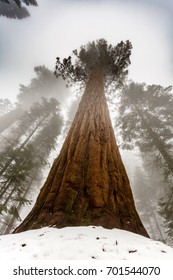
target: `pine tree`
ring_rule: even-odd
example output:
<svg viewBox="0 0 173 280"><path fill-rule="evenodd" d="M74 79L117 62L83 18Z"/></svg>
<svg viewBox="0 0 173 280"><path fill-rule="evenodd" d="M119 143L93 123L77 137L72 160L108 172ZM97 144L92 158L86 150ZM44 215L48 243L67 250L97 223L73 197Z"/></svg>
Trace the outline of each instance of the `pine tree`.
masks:
<svg viewBox="0 0 173 280"><path fill-rule="evenodd" d="M165 88L159 85L154 85L148 86L145 84L139 84L132 82L124 87L119 96L120 100L119 115L117 125L123 142L122 147L127 149L131 149L138 147L142 155L146 156L146 153L150 158L150 163L161 172L163 179L166 183L165 193L160 202L160 212L165 219L165 224L168 229L169 236L172 236L173 228L172 220L173 210L173 168L173 131L172 127L173 115L173 102L172 87L167 87Z"/></svg>
<svg viewBox="0 0 173 280"><path fill-rule="evenodd" d="M56 138L60 133L62 122L62 118L59 113L60 108L58 103L54 98L49 101L43 98L42 104L34 104L29 112L26 112L23 119L19 123L16 129L20 136L15 142L8 146L6 148L0 155L1 161L1 166L0 170L1 172L0 207L1 221L5 218L6 224L9 223L8 228L10 228L10 224L14 223L15 219L19 217L19 211L22 205L29 202L26 196L30 191L31 186L30 182L34 180L43 167L47 162L46 160L55 145Z"/></svg>
<svg viewBox="0 0 173 280"><path fill-rule="evenodd" d="M120 228L148 236L136 211L128 178L117 147L111 122L104 92L104 88L110 84L114 87L120 86L127 74L127 68L130 63L131 45L130 41L121 42L116 46L108 45L104 38L95 42L89 43L86 47L82 46L79 53L75 50L76 60L73 65L71 56L64 58L62 64L57 57L56 72L56 77L60 76L70 82L79 83L83 86L87 84L75 118L60 153L58 157L54 162L47 179L41 190L34 207L27 217L15 231L16 232L47 226L54 226L58 227L86 225L100 225L107 228Z"/></svg>
<svg viewBox="0 0 173 280"><path fill-rule="evenodd" d="M135 178L134 179L133 190L137 209L142 221L144 224L151 237L155 239L155 240L159 240L164 241L164 237L162 232L161 217L160 218L157 211L158 205L158 185L156 188L156 181L154 185L150 175L150 182L149 179L149 172L146 172L146 166L144 170L141 168L137 167L134 174ZM144 172L145 169L145 174Z"/></svg>
<svg viewBox="0 0 173 280"><path fill-rule="evenodd" d="M122 138L123 148L132 149L135 147L139 148L141 152L152 152L155 165L163 169L164 173L173 174L173 159L172 148L173 146L171 142L173 135L172 124L173 110L171 109L173 105L173 99L171 91L172 87L164 88L156 85L148 86L142 84L132 83L124 87L120 95L119 117L117 123Z"/></svg>
<svg viewBox="0 0 173 280"><path fill-rule="evenodd" d="M26 172L23 181L24 190L19 192L18 198L15 202L13 208L16 214L18 212L18 217L12 213L8 215L8 220L6 223L7 227L4 230L4 234L10 233L14 227L17 221L20 217L20 212L22 208L27 203L29 203L29 196L31 191L35 191L36 187L41 179L42 177L42 171L45 166L49 163L47 159L50 153L55 147L57 138L61 131L62 123L62 118L59 114L58 109L57 112L52 115L50 119L44 127L37 133L36 137L32 140L30 145L31 149L29 157L25 157L25 160L29 158L33 168L29 170L30 177L27 180ZM21 168L15 171L17 174L21 172ZM31 161L30 155L32 155L32 159Z"/></svg>
<svg viewBox="0 0 173 280"><path fill-rule="evenodd" d="M68 90L67 89L63 80L61 79L56 79L53 72L43 65L44 66L38 66L34 67L35 77L31 79L30 84L26 85L21 84L20 86L19 93L17 97L18 101L22 106L25 110L29 110L33 103L40 102L41 98L44 97L50 99L51 97L56 98L60 103L62 99L62 89L65 96Z"/></svg>
<svg viewBox="0 0 173 280"><path fill-rule="evenodd" d="M0 98L0 117L9 112L13 107L13 105L10 100L6 98L4 99Z"/></svg>
<svg viewBox="0 0 173 280"><path fill-rule="evenodd" d="M32 78L28 85L20 85L19 93L17 97L18 103L17 101L16 106L9 106L7 111L7 105L10 101L0 99L0 134L6 129L8 129L15 125L15 123L21 120L26 117L25 112L30 110L33 104L40 103L43 98L49 99L54 98L61 102L62 97L61 93L64 89L64 95L68 91L66 88L62 79L57 80L52 71L44 66L35 66L34 70L36 77ZM4 112L6 107L6 113ZM38 108L35 109L39 110ZM2 112L2 117L1 115Z"/></svg>
<svg viewBox="0 0 173 280"><path fill-rule="evenodd" d="M43 104L38 106L34 105L31 110L30 115L31 115L33 120L34 120L34 123L25 140L17 147L17 151L20 152L30 140L32 136L36 133L39 128L43 126L44 122L48 120L46 119L49 118L50 114L56 110L57 103L55 99L52 98L48 103L46 99L43 99ZM7 169L13 161L15 158L15 152L13 153L12 151L9 158L7 156L6 160L7 159L4 165L1 167L0 172L0 176L4 175L3 174ZM22 126L23 122L23 120L22 119L20 126ZM36 122L35 120L36 117Z"/></svg>
<svg viewBox="0 0 173 280"><path fill-rule="evenodd" d="M23 111L20 105L18 106L17 106L9 111L5 114L3 114L0 118L0 133L1 133L6 129L13 125L16 121L22 117L23 113Z"/></svg>
<svg viewBox="0 0 173 280"><path fill-rule="evenodd" d="M0 132L7 130L6 134L2 133L1 134L0 167L0 175L1 173L0 183L1 227L1 233L9 233L10 229L14 229L14 224L19 217L21 208L28 202L28 195L33 188L33 185L41 181L42 168L47 164L47 159L53 148L54 148L56 139L60 132L62 125L62 117L60 114L60 106L58 101L51 96L60 96L60 87L62 90L62 81L57 80L52 71L48 70L45 66L38 66L34 68L37 77L32 79L28 86L21 86L16 107L15 107L6 99L0 99L0 111L2 116L0 119ZM21 173L23 174L22 181L22 185L19 183L15 183L15 180L21 181L19 178ZM27 153L27 149L30 149L30 153ZM33 158L29 157L34 154ZM45 97L49 97L48 101ZM32 142L32 149L30 145Z"/></svg>

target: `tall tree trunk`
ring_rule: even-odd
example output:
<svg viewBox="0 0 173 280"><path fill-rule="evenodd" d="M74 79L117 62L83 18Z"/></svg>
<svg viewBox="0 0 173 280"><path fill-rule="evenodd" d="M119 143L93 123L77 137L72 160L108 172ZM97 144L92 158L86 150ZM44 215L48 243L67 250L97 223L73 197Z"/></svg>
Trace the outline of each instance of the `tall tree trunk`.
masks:
<svg viewBox="0 0 173 280"><path fill-rule="evenodd" d="M150 119L148 114L146 113L148 112L142 113L138 108L137 111L140 116L144 126L146 128L149 135L153 142L153 144L158 151L159 151L163 158L165 162L165 163L171 172L173 172L173 160L172 156L168 153L165 146L165 142L163 141L162 140L160 136L153 130L149 123L149 119Z"/></svg>
<svg viewBox="0 0 173 280"><path fill-rule="evenodd" d="M3 234L9 234L14 226L15 222L17 219L15 215L13 215L8 223L7 227L5 229ZM27 196L30 191L32 182L34 181L34 177L33 175L33 179L32 177L30 184L26 190L25 191L22 197L23 197L25 200ZM22 207L23 206L21 202L18 202L16 208L17 212L19 213ZM36 175L37 171L35 172L34 176L35 175ZM21 221L21 218L20 219Z"/></svg>
<svg viewBox="0 0 173 280"><path fill-rule="evenodd" d="M161 241L164 242L164 240L163 235L158 222L155 212L154 212L152 204L150 198L149 199L148 195L147 193L147 197L149 204L150 210L152 214L153 218L155 222L156 228L157 229L160 236Z"/></svg>
<svg viewBox="0 0 173 280"><path fill-rule="evenodd" d="M34 229L46 226L54 226L58 228L68 226L97 225L109 228L116 228L128 230L148 237L148 235L136 211L128 178L117 147L105 97L104 92L103 76L99 68L95 67L92 72L77 113L71 128L60 153L57 159L55 160L47 179L41 190L34 207L30 213L14 232L20 232L30 229Z"/></svg>

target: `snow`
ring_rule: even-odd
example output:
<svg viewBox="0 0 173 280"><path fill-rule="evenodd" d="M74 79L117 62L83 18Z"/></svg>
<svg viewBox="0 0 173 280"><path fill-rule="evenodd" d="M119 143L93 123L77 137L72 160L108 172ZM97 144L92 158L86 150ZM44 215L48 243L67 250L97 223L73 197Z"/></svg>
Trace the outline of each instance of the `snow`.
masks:
<svg viewBox="0 0 173 280"><path fill-rule="evenodd" d="M68 227L60 229L47 227L35 230L31 230L20 233L0 236L0 259L4 261L5 259L12 260L90 260L94 259L99 260L164 260L169 260L173 259L173 248L170 247L162 243L124 230L114 229L106 229L102 227L89 226L87 227Z"/></svg>

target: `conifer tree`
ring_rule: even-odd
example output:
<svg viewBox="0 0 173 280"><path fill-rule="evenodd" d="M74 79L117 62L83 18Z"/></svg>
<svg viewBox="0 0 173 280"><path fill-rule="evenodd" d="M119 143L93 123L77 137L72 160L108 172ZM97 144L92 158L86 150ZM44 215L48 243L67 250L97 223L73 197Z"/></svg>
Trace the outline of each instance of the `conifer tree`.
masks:
<svg viewBox="0 0 173 280"><path fill-rule="evenodd" d="M119 116L116 123L122 140L122 148L131 149L138 147L142 155L150 157L150 164L157 168L162 175L162 180L166 182L167 186L165 189L164 194L160 202L160 214L165 218L165 225L167 228L167 232L171 237L173 234L173 225L172 221L173 213L173 144L172 140L173 138L173 100L172 87L163 87L159 85L148 85L131 82L123 87L123 88L120 92L119 99L120 97Z"/></svg>
<svg viewBox="0 0 173 280"><path fill-rule="evenodd" d="M24 118L26 118L26 111L30 111L31 107L38 102L38 103L42 102L42 98L50 99L51 98L56 98L60 103L62 98L61 92L64 91L64 95L68 91L66 88L64 83L62 79L57 80L52 71L47 68L48 67L42 66L36 66L34 69L36 76L32 78L29 84L25 85L21 84L17 98L18 101L15 106L9 104L9 100L4 99L0 99L0 133L6 129L10 128L15 125L16 122L20 121ZM8 105L8 111L7 108L7 103Z"/></svg>
<svg viewBox="0 0 173 280"><path fill-rule="evenodd" d="M139 147L140 151L145 153L149 152L153 153L154 163L163 170L165 175L173 174L173 159L172 148L173 146L171 141L173 136L172 122L173 116L173 96L171 92L172 88L170 87L164 88L158 85L154 85L148 86L144 84L139 84L132 82L124 87L119 96L120 96L119 117L116 124L118 126L120 134L122 138L122 148L131 149L135 147Z"/></svg>
<svg viewBox="0 0 173 280"><path fill-rule="evenodd" d="M99 225L108 228L118 228L127 230L147 236L148 236L136 211L128 178L117 147L104 92L106 88L118 88L122 83L127 74L127 68L130 63L130 57L132 45L129 41L121 42L115 46L110 45L103 39L91 43L86 46L82 46L79 52L75 49L74 54L77 60L72 63L72 57L64 58L62 63L58 57L55 73L57 77L61 77L71 83L80 84L81 87L85 86L85 90L75 118L60 153L58 157L54 162L47 179L41 190L33 209L21 224L15 231L16 232L47 226L61 227L68 226L91 225Z"/></svg>
<svg viewBox="0 0 173 280"><path fill-rule="evenodd" d="M9 99L7 98L4 99L0 98L0 117L9 112L13 107L13 105Z"/></svg>
<svg viewBox="0 0 173 280"><path fill-rule="evenodd" d="M161 218L158 213L157 208L158 210L158 193L159 191L157 187L156 189L156 184L153 184L153 179L152 181L152 185L148 177L148 172L146 172L146 166L144 170L141 168L137 167L134 176L135 176L134 181L133 189L134 193L135 201L136 206L141 219L150 235L153 239L158 240L165 241L165 238L163 233L162 232L162 227L163 223ZM151 180L151 175L150 178Z"/></svg>
<svg viewBox="0 0 173 280"><path fill-rule="evenodd" d="M22 120L18 124L16 128L19 137L15 141L6 147L4 151L0 153L1 163L0 169L1 173L0 182L1 189L0 190L0 206L1 224L8 225L5 231L7 233L9 229L13 226L15 219L19 217L19 212L22 206L23 205L29 202L26 196L30 191L31 187L31 181L33 182L41 171L43 167L47 162L47 158L52 149L55 147L56 137L60 134L62 123L62 118L59 112L60 109L59 104L54 98L49 101L43 98L42 104L34 104L29 112L26 112Z"/></svg>

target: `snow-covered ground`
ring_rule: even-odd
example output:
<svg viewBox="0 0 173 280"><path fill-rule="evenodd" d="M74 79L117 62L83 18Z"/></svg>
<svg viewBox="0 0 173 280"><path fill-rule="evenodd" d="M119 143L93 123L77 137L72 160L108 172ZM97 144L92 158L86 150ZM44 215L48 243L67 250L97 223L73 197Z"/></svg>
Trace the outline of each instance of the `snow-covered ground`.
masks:
<svg viewBox="0 0 173 280"><path fill-rule="evenodd" d="M93 260L91 259L101 260L173 260L173 248L167 246L160 242L152 240L136 234L122 230L116 229L109 230L101 227L90 226L86 227L68 227L60 229L46 227L41 229L28 231L16 234L12 234L0 236L0 259L3 260L7 259L10 260Z"/></svg>

